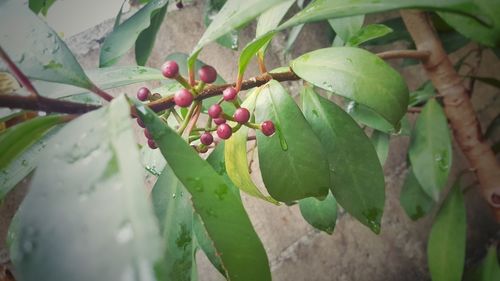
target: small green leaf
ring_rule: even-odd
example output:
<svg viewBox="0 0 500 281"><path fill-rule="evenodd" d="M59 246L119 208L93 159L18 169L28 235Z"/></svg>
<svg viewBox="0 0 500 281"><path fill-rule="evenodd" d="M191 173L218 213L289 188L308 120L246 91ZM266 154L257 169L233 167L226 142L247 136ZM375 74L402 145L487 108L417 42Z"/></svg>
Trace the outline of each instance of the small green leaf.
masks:
<svg viewBox="0 0 500 281"><path fill-rule="evenodd" d="M159 9L156 10L151 13L150 25L139 34L135 43L135 56L137 64L143 66L145 65L153 49L153 48L157 34L164 19L167 12L168 4Z"/></svg>
<svg viewBox="0 0 500 281"><path fill-rule="evenodd" d="M302 24L300 25L294 26L290 31L288 35L287 41L284 49L283 52L286 53L290 52L294 44L298 37L298 36L302 30L304 25Z"/></svg>
<svg viewBox="0 0 500 281"><path fill-rule="evenodd" d="M256 34L256 39L267 33L274 30L279 24L287 12L290 8L295 2L295 0L289 0L275 6L261 14L257 21ZM259 51L259 56L264 57L264 54L270 41L270 38Z"/></svg>
<svg viewBox="0 0 500 281"><path fill-rule="evenodd" d="M328 22L335 32L337 36L341 38L343 42L346 42L350 39L352 35L356 34L361 28L363 24L365 17L364 15L359 15L357 16L329 19Z"/></svg>
<svg viewBox="0 0 500 281"><path fill-rule="evenodd" d="M1 46L19 68L30 78L41 80L73 85L79 87L90 89L92 84L71 52L64 42L46 23L24 6L22 1L12 0L0 1L0 36Z"/></svg>
<svg viewBox="0 0 500 281"><path fill-rule="evenodd" d="M346 47L334 47L330 48L320 49L305 54L291 62L291 69L300 77L316 86L353 100L370 108L387 120L392 126L397 128L401 119L406 113L408 102L408 90L404 80L398 72L393 69L377 56L367 51L358 48Z"/></svg>
<svg viewBox="0 0 500 281"><path fill-rule="evenodd" d="M121 24L107 36L101 48L99 63L100 67L110 66L116 63L134 44L143 30L147 29L151 25L152 19L156 12L158 10L167 5L168 0L152 0L132 16L126 20Z"/></svg>
<svg viewBox="0 0 500 281"><path fill-rule="evenodd" d="M200 216L210 238L213 242L222 261L223 266L227 272L228 280L272 280L267 256L262 244L254 230L247 214L238 196L232 192L224 177L218 173L205 161L173 130L165 125L151 110L141 103L136 102L137 112L151 133L165 158L177 177L190 193L194 209Z"/></svg>
<svg viewBox="0 0 500 281"><path fill-rule="evenodd" d="M331 189L336 200L343 208L358 220L376 233L380 233L380 223L384 207L385 193L385 187L383 171L375 150L370 140L352 118L338 106L326 99L316 94L310 87L306 87L301 93L303 101L303 111L314 132L320 139L328 158L330 167Z"/></svg>
<svg viewBox="0 0 500 281"><path fill-rule="evenodd" d="M319 200L316 198L312 197L299 200L299 205L301 213L305 220L312 226L316 228L329 234L332 234L334 230L337 218L337 203L335 199L330 192L327 197L323 200Z"/></svg>
<svg viewBox="0 0 500 281"><path fill-rule="evenodd" d="M20 280L40 280L41 275L45 280L116 280L116 278L133 279L138 275L144 280L155 280L154 267L163 251L155 218L144 188L139 156L130 118L130 107L124 97L114 98L110 105L83 115L63 127L52 139L40 160L43 165L39 165L32 181L31 187L18 212L17 236L10 247L10 254Z"/></svg>
<svg viewBox="0 0 500 281"><path fill-rule="evenodd" d="M269 120L273 121L277 132L271 137L264 136L261 132L257 132L257 140L260 169L265 186L271 196L279 201L288 202L309 197L321 197L327 195L330 184L328 165L324 150L318 138L307 122L296 104L279 82L273 80L263 85L257 98L255 114L257 123Z"/></svg>
<svg viewBox="0 0 500 281"><path fill-rule="evenodd" d="M267 45L274 36L276 32L270 32L258 38L246 45L244 49L241 51L238 64L238 73L240 77L242 77L250 61L256 53Z"/></svg>
<svg viewBox="0 0 500 281"><path fill-rule="evenodd" d="M364 27L359 30L354 34L350 37L346 44L348 46L357 46L376 38L382 37L392 32L392 29L382 24L372 24Z"/></svg>
<svg viewBox="0 0 500 281"><path fill-rule="evenodd" d="M354 101L349 101L346 106L346 110L349 115L355 120L359 123L380 131L391 134L393 133L397 133L400 127L399 123L396 128L392 125L385 119L368 107L358 103Z"/></svg>
<svg viewBox="0 0 500 281"><path fill-rule="evenodd" d="M160 232L163 238L165 247L164 255L164 259L156 269L161 280L167 280L190 281L193 264L193 260L192 253L194 245L193 240L193 209L191 205L190 195L175 175L170 167L167 164L153 188L151 195L155 213L159 222Z"/></svg>
<svg viewBox="0 0 500 281"><path fill-rule="evenodd" d="M248 169L247 150L247 143L248 127L242 126L238 131L231 136L231 138L225 141L225 167L229 177L239 189L252 196L265 200L274 204L280 204L270 196L265 196L255 185L252 180ZM241 106L248 109L250 112L254 112L256 99L261 89L262 88L258 88L249 95Z"/></svg>
<svg viewBox="0 0 500 281"><path fill-rule="evenodd" d="M493 245L489 247L486 257L477 265L467 270L464 276L464 281L489 281L500 280L500 268L499 259L497 253L497 245Z"/></svg>
<svg viewBox="0 0 500 281"><path fill-rule="evenodd" d="M204 5L203 14L205 28L209 26L213 19L218 14L220 10L226 2L226 0L207 0ZM238 30L232 30L227 33L216 40L217 43L222 46L233 50L237 50L238 48L239 34Z"/></svg>
<svg viewBox="0 0 500 281"><path fill-rule="evenodd" d="M123 7L126 1L127 0L125 0L122 2L122 6L121 4L120 9L116 17L115 16L115 21L113 26L113 30L115 30L121 23L121 19L123 12Z"/></svg>
<svg viewBox="0 0 500 281"><path fill-rule="evenodd" d="M434 203L433 199L426 194L416 178L413 172L411 167L410 167L401 191L400 198L401 205L405 211L408 216L413 220L417 220L423 217L431 210L435 203Z"/></svg>
<svg viewBox="0 0 500 281"><path fill-rule="evenodd" d="M447 182L452 162L452 157L451 138L446 117L442 108L435 99L429 100L417 119L415 127L412 133L410 146L408 154L415 176L425 192L436 201L438 201L440 192Z"/></svg>
<svg viewBox="0 0 500 281"><path fill-rule="evenodd" d="M407 106L411 107L416 106L428 101L431 98L435 96L435 89L431 81L428 81L423 84L416 90L410 93L409 97L409 105Z"/></svg>
<svg viewBox="0 0 500 281"><path fill-rule="evenodd" d="M455 184L447 198L444 202L435 220L430 233L427 248L427 255L429 268L431 275L433 281L461 281L465 260L466 234L466 216L464 200L462 193L459 186Z"/></svg>
<svg viewBox="0 0 500 281"><path fill-rule="evenodd" d="M29 7L35 14L42 13L42 15L46 16L49 8L53 5L56 0L29 0Z"/></svg>
<svg viewBox="0 0 500 281"><path fill-rule="evenodd" d="M389 147L390 135L386 133L376 130L374 130L371 136L371 140L374 146L381 164L383 166L385 163L387 159L389 151Z"/></svg>

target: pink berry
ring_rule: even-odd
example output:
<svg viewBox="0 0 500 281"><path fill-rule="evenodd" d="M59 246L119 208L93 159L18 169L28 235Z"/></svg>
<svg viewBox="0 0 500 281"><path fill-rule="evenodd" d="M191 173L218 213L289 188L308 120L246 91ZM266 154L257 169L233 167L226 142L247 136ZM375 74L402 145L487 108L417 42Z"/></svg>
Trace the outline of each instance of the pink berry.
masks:
<svg viewBox="0 0 500 281"><path fill-rule="evenodd" d="M230 126L229 125L224 123L224 124L219 125L217 128L217 135L222 139L228 139L230 138L232 134L232 130Z"/></svg>
<svg viewBox="0 0 500 281"><path fill-rule="evenodd" d="M174 61L166 61L161 67L162 74L166 77L169 78L175 78L178 74L179 68L178 64Z"/></svg>
<svg viewBox="0 0 500 281"><path fill-rule="evenodd" d="M206 132L202 134L200 138L201 143L205 145L209 145L212 144L213 140L213 137L211 133L207 132Z"/></svg>
<svg viewBox="0 0 500 281"><path fill-rule="evenodd" d="M148 139L148 143L147 141L149 147L152 149L156 149L157 147L157 146L154 140L150 139Z"/></svg>
<svg viewBox="0 0 500 281"><path fill-rule="evenodd" d="M185 89L180 89L174 96L174 101L176 105L182 107L186 107L190 106L193 101L194 97L193 96L189 91Z"/></svg>
<svg viewBox="0 0 500 281"><path fill-rule="evenodd" d="M275 131L275 127L273 122L269 120L268 121L264 121L261 125L261 130L263 134L267 136L271 136Z"/></svg>
<svg viewBox="0 0 500 281"><path fill-rule="evenodd" d="M143 128L145 128L145 125L143 121L139 118L136 119L138 125Z"/></svg>
<svg viewBox="0 0 500 281"><path fill-rule="evenodd" d="M153 139L153 137L151 133L150 134L149 130L145 129L144 132L145 137L148 139Z"/></svg>
<svg viewBox="0 0 500 281"><path fill-rule="evenodd" d="M217 78L217 73L215 69L212 66L206 65L202 67L201 67L198 72L201 81L202 81L205 83L213 83Z"/></svg>
<svg viewBox="0 0 500 281"><path fill-rule="evenodd" d="M208 111L208 115L213 118L219 118L222 112L222 107L218 104L213 104L213 105L209 107Z"/></svg>
<svg viewBox="0 0 500 281"><path fill-rule="evenodd" d="M137 98L141 101L146 101L149 97L151 93L150 93L149 89L145 87L141 87L137 92Z"/></svg>
<svg viewBox="0 0 500 281"><path fill-rule="evenodd" d="M216 125L220 125L226 123L226 120L223 118L217 118L213 119L213 120Z"/></svg>
<svg viewBox="0 0 500 281"><path fill-rule="evenodd" d="M226 101L231 101L235 99L237 95L237 92L235 88L233 87L227 87L223 92L223 99Z"/></svg>
<svg viewBox="0 0 500 281"><path fill-rule="evenodd" d="M250 112L245 108L241 107L237 109L236 110L233 116L233 117L235 121L241 124L243 124L247 123L250 118Z"/></svg>

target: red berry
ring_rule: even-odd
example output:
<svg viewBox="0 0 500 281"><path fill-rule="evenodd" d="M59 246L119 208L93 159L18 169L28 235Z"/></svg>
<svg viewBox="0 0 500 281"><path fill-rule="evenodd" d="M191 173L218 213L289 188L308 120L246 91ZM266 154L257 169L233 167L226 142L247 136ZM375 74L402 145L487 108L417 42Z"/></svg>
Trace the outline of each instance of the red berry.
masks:
<svg viewBox="0 0 500 281"><path fill-rule="evenodd" d="M180 1L176 3L176 7L179 9L182 9L184 6L182 2L183 1Z"/></svg>
<svg viewBox="0 0 500 281"><path fill-rule="evenodd" d="M235 99L237 95L237 92L235 88L233 87L227 87L223 92L223 97L225 101L231 101Z"/></svg>
<svg viewBox="0 0 500 281"><path fill-rule="evenodd" d="M161 67L162 74L166 77L169 78L175 78L178 74L179 68L178 64L174 61L166 61Z"/></svg>
<svg viewBox="0 0 500 281"><path fill-rule="evenodd" d="M213 118L219 118L222 112L222 107L218 104L213 104L213 105L209 107L208 111L208 115Z"/></svg>
<svg viewBox="0 0 500 281"><path fill-rule="evenodd" d="M232 134L232 130L230 126L229 125L224 123L224 124L219 125L217 128L217 135L222 139L228 139L230 138Z"/></svg>
<svg viewBox="0 0 500 281"><path fill-rule="evenodd" d="M206 65L202 67L201 67L198 72L201 81L202 81L205 83L213 83L217 78L217 73L215 69L212 66Z"/></svg>
<svg viewBox="0 0 500 281"><path fill-rule="evenodd" d="M213 140L213 137L211 133L207 132L206 132L202 134L200 138L201 143L205 145L209 145L212 144Z"/></svg>
<svg viewBox="0 0 500 281"><path fill-rule="evenodd" d="M236 110L233 116L233 117L235 121L241 124L243 124L247 123L250 118L250 113L248 110L248 109L242 107L237 109Z"/></svg>
<svg viewBox="0 0 500 281"><path fill-rule="evenodd" d="M151 133L150 134L149 130L145 129L144 132L145 137L148 139L153 139L153 137Z"/></svg>
<svg viewBox="0 0 500 281"><path fill-rule="evenodd" d="M190 106L194 98L192 94L188 90L184 89L180 89L174 96L174 101L176 105L182 107L186 107Z"/></svg>
<svg viewBox="0 0 500 281"><path fill-rule="evenodd" d="M273 122L269 120L268 121L264 121L261 125L261 130L263 134L267 136L271 136L275 131L275 127Z"/></svg>
<svg viewBox="0 0 500 281"><path fill-rule="evenodd" d="M156 149L157 147L157 146L154 140L150 139L148 139L148 143L147 141L149 147L152 149Z"/></svg>
<svg viewBox="0 0 500 281"><path fill-rule="evenodd" d="M145 87L141 87L137 92L137 98L141 101L145 101L149 98L150 94L150 93L149 89Z"/></svg>
<svg viewBox="0 0 500 281"><path fill-rule="evenodd" d="M213 120L216 125L220 125L226 123L226 120L225 119L221 117L222 118L217 118L213 119Z"/></svg>
<svg viewBox="0 0 500 281"><path fill-rule="evenodd" d="M136 119L138 125L143 128L145 128L145 125L143 121L139 118Z"/></svg>

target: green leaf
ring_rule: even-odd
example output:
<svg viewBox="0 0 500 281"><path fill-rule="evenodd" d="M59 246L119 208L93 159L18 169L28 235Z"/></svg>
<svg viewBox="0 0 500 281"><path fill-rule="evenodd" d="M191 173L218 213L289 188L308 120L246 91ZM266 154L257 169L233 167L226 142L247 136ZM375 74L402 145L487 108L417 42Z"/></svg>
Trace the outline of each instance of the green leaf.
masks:
<svg viewBox="0 0 500 281"><path fill-rule="evenodd" d="M384 165L387 159L389 151L389 147L390 135L386 133L376 130L374 130L371 136L371 140L375 149L379 159L382 166Z"/></svg>
<svg viewBox="0 0 500 281"><path fill-rule="evenodd" d="M361 28L363 24L365 17L364 15L360 15L356 16L348 17L329 19L328 22L335 32L337 36L341 38L343 42L347 42L351 37L353 35L357 33Z"/></svg>
<svg viewBox="0 0 500 281"><path fill-rule="evenodd" d="M411 107L416 106L428 101L431 98L435 96L435 89L431 81L428 81L423 84L416 90L410 93L409 98L409 105L407 106Z"/></svg>
<svg viewBox="0 0 500 281"><path fill-rule="evenodd" d="M500 266L496 248L497 248L496 244L489 247L486 257L477 265L467 270L464 276L464 281L487 281L500 280Z"/></svg>
<svg viewBox="0 0 500 281"><path fill-rule="evenodd" d="M358 122L367 126L386 133L398 133L400 126L398 123L396 128L392 125L385 119L368 107L358 103L354 101L349 101L346 106L346 110L352 118Z"/></svg>
<svg viewBox="0 0 500 281"><path fill-rule="evenodd" d="M430 99L427 103L420 114L417 120L411 137L411 141L408 154L415 176L425 192L436 201L438 201L440 192L447 182L452 160L451 138L446 117L442 108L435 99Z"/></svg>
<svg viewBox="0 0 500 281"><path fill-rule="evenodd" d="M224 152L226 161L225 163L228 176L237 187L249 195L262 199L274 204L280 204L270 196L265 196L257 187L253 182L250 175L248 167L247 150L247 145L248 127L242 126L237 132L233 134L231 138L225 141L225 150ZM249 95L241 106L248 109L250 112L254 112L256 100L261 88L258 88Z"/></svg>
<svg viewBox="0 0 500 281"><path fill-rule="evenodd" d="M256 54L265 47L275 35L275 32L270 32L258 38L246 45L244 49L241 51L238 64L238 76L242 77L250 61L253 57Z"/></svg>
<svg viewBox="0 0 500 281"><path fill-rule="evenodd" d="M380 23L390 28L393 31L383 36L366 42L362 45L370 46L377 45L383 45L390 44L397 41L402 41L409 45L413 43L413 39L407 30L405 25L401 17L396 17L398 18L394 18L387 20L383 21Z"/></svg>
<svg viewBox="0 0 500 281"><path fill-rule="evenodd" d="M269 32L274 30L279 24L287 12L290 8L295 2L295 0L289 0L275 6L261 14L257 21L256 32L256 39L263 35ZM266 50L270 40L265 43L259 51L259 56L264 57L265 50Z"/></svg>
<svg viewBox="0 0 500 281"><path fill-rule="evenodd" d="M114 67L109 67L90 70L85 73L102 89L109 89L136 83L164 79L160 70L146 67L136 66L118 66ZM81 94L88 93L88 91L72 86L47 82L41 81L34 81L34 86L39 92L41 95L53 98L58 98L71 96Z"/></svg>
<svg viewBox="0 0 500 281"><path fill-rule="evenodd" d="M3 49L23 72L30 78L67 84L89 89L92 87L92 83L85 74L83 70L69 49L61 38L47 24L34 14L24 5L22 1L10 0L5 0L0 2L0 39Z"/></svg>
<svg viewBox="0 0 500 281"><path fill-rule="evenodd" d="M433 281L461 281L465 260L466 234L466 214L463 196L459 186L455 184L447 198L444 202L435 220L430 233L427 248L427 255L429 268L431 275Z"/></svg>
<svg viewBox="0 0 500 281"><path fill-rule="evenodd" d="M206 0L205 3L203 13L204 23L205 27L209 26L213 19L218 14L220 10L226 2L226 0ZM232 30L227 33L216 40L217 43L222 46L233 50L237 50L238 48L239 34L238 30Z"/></svg>
<svg viewBox="0 0 500 281"><path fill-rule="evenodd" d="M46 134L33 140L34 143L26 147L24 151L23 151L9 162L6 166L0 169L0 201L20 182L27 176L37 167L41 153L43 152L46 147L48 142L53 136L56 131L57 133L57 128L50 128Z"/></svg>
<svg viewBox="0 0 500 281"><path fill-rule="evenodd" d="M257 98L255 115L257 124L267 120L272 120L277 132L271 137L264 136L261 132L257 132L258 155L261 173L266 188L271 196L279 201L288 202L309 197L322 197L327 195L330 183L328 164L323 147L304 117L296 104L279 82L272 80L261 87L260 93Z"/></svg>
<svg viewBox="0 0 500 281"><path fill-rule="evenodd" d="M204 46L233 30L235 30L243 26L255 18L260 14L276 5L289 0L255 0L251 1L241 0L228 0L206 30L189 57L188 65L192 66L199 53Z"/></svg>
<svg viewBox="0 0 500 281"><path fill-rule="evenodd" d="M291 68L301 78L319 87L355 101L370 108L387 120L396 129L401 119L406 113L408 102L408 90L404 80L398 72L393 69L377 56L367 51L358 48L346 47L333 47L331 48L319 49L301 56L291 62Z"/></svg>
<svg viewBox="0 0 500 281"><path fill-rule="evenodd" d="M164 5L163 8L155 10L151 14L150 25L139 34L135 43L135 56L137 64L143 66L145 65L153 49L153 48L157 34L164 19L167 12L168 5Z"/></svg>
<svg viewBox="0 0 500 281"><path fill-rule="evenodd" d="M193 240L193 209L191 205L190 195L175 175L171 168L167 164L153 188L151 196L156 216L159 222L160 232L163 238L165 247L164 255L164 259L158 267L158 274L161 280L167 280L190 281L193 264L193 258L192 253L194 245Z"/></svg>
<svg viewBox="0 0 500 281"><path fill-rule="evenodd" d="M132 16L126 20L121 24L107 36L101 48L99 62L100 67L110 66L114 64L134 45L141 33L149 27L150 27L151 23L156 24L155 22L152 22L154 15L168 3L168 0L152 0ZM152 27L151 31L152 33L156 27Z"/></svg>
<svg viewBox="0 0 500 281"><path fill-rule="evenodd" d="M116 17L115 16L115 21L113 26L113 30L115 30L121 23L121 19L123 12L123 7L126 1L127 0L125 0L122 2L122 6L121 4L120 9Z"/></svg>
<svg viewBox="0 0 500 281"><path fill-rule="evenodd" d="M298 36L302 30L304 25L302 24L303 25L298 25L293 27L290 31L288 35L287 41L284 49L283 52L286 53L290 52L292 47L296 40L297 40Z"/></svg>
<svg viewBox="0 0 500 281"><path fill-rule="evenodd" d="M137 102L136 105L138 113L148 129L152 134L162 153L177 177L191 194L194 210L200 215L209 236L213 242L221 258L223 266L227 272L228 280L271 280L271 276L267 256L261 242L254 230L246 212L238 196L231 191L228 184L223 177L219 174L205 161L174 131L170 128L165 126L155 113L144 105Z"/></svg>
<svg viewBox="0 0 500 281"><path fill-rule="evenodd" d="M18 212L18 236L14 241L10 249L11 257L16 269L17 277L22 280L40 280L40 276L47 280L116 280L117 278L134 279L139 275L141 280L154 280L154 265L160 257L162 247L155 218L144 188L139 156L130 118L130 106L123 97L113 99L109 106L88 113L69 123L54 136L40 160L43 165L39 165L32 181L31 187Z"/></svg>
<svg viewBox="0 0 500 281"><path fill-rule="evenodd" d="M392 29L382 24L372 24L364 27L359 30L354 34L350 37L346 44L348 46L357 46L373 39L379 38L384 36L392 32Z"/></svg>
<svg viewBox="0 0 500 281"><path fill-rule="evenodd" d="M330 192L327 197L323 200L319 200L316 198L312 197L299 200L299 205L301 213L304 218L309 224L315 228L325 232L329 234L332 234L334 230L337 218L337 203L335 199Z"/></svg>
<svg viewBox="0 0 500 281"><path fill-rule="evenodd" d="M56 0L29 0L29 7L35 14L42 13L42 15L46 16L49 8L53 5Z"/></svg>
<svg viewBox="0 0 500 281"><path fill-rule="evenodd" d="M477 6L469 0L449 0L445 1L425 0L387 0L374 2L373 0L361 0L357 1L347 0L316 0L283 24L278 29L282 30L299 24L336 18L387 11L392 10L413 8L457 12L472 16L482 15Z"/></svg>
<svg viewBox="0 0 500 281"><path fill-rule="evenodd" d="M410 167L401 191L400 198L401 205L405 211L408 216L413 220L417 220L425 216L433 207L435 203L434 203L433 199L426 194L416 178L412 170L412 167Z"/></svg>
<svg viewBox="0 0 500 281"><path fill-rule="evenodd" d="M370 140L352 118L338 106L326 99L317 95L311 88L307 87L301 92L303 101L303 111L314 132L320 139L329 161L330 167L331 189L336 200L343 208L358 220L376 233L380 233L380 224L384 206L385 195L383 171L375 150Z"/></svg>

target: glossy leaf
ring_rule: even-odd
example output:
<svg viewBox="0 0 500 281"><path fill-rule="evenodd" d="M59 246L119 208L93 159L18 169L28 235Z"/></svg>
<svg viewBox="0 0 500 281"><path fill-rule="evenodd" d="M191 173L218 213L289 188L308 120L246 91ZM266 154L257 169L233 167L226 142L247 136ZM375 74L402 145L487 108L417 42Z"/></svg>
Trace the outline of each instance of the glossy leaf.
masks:
<svg viewBox="0 0 500 281"><path fill-rule="evenodd" d="M257 124L267 120L272 120L276 129L275 135L269 137L265 136L258 130L257 135L257 140L260 169L265 186L271 196L279 201L288 202L309 197L321 197L327 195L330 184L328 165L324 150L320 141L293 100L279 82L273 80L263 85L257 98L255 114Z"/></svg>
<svg viewBox="0 0 500 281"><path fill-rule="evenodd" d="M455 184L447 198L444 202L435 220L430 233L427 248L427 255L429 268L431 275L433 281L457 281L461 280L465 261L466 233L466 214L464 200L462 193L459 186Z"/></svg>
<svg viewBox="0 0 500 281"><path fill-rule="evenodd" d="M42 15L46 16L49 8L53 5L56 0L29 0L29 8L36 14L41 13Z"/></svg>
<svg viewBox="0 0 500 281"><path fill-rule="evenodd" d="M135 43L135 56L137 64L143 66L145 65L153 49L157 34L164 19L167 12L168 5L164 5L163 7L152 12L150 18L150 25L139 34Z"/></svg>
<svg viewBox="0 0 500 281"><path fill-rule="evenodd" d="M225 0L206 0L203 11L203 15L205 27L208 27L214 18L216 17L220 10L227 1ZM234 50L238 49L239 38L239 34L238 30L232 30L227 33L216 40L217 43L222 46Z"/></svg>
<svg viewBox="0 0 500 281"><path fill-rule="evenodd" d="M411 137L411 141L408 154L415 176L425 192L436 201L438 201L440 192L447 182L452 160L451 138L446 117L442 108L435 99L429 100L417 119L416 124Z"/></svg>
<svg viewBox="0 0 500 281"><path fill-rule="evenodd" d="M419 183L414 174L411 167L410 167L401 191L400 198L401 205L405 211L408 216L413 220L417 220L425 216L432 209L435 204L433 200L430 196L426 194L422 187Z"/></svg>
<svg viewBox="0 0 500 281"><path fill-rule="evenodd" d="M386 133L376 130L374 130L371 136L371 140L375 149L379 159L382 166L384 166L385 163L387 159L389 151L389 147L390 135Z"/></svg>
<svg viewBox="0 0 500 281"><path fill-rule="evenodd" d="M110 66L116 63L134 44L143 30L146 30L151 24L152 17L156 13L168 3L168 0L152 0L133 15L121 24L107 36L101 47L99 62L100 67Z"/></svg>
<svg viewBox="0 0 500 281"><path fill-rule="evenodd" d="M486 257L477 265L466 271L463 281L487 281L500 280L500 264L496 248L497 248L496 244L489 247Z"/></svg>
<svg viewBox="0 0 500 281"><path fill-rule="evenodd" d="M255 0L251 1L241 0L228 0L214 19L198 42L190 56L188 64L189 66L194 65L194 62L198 54L204 46L233 30L236 30L249 22L265 11L280 3L287 1L288 0Z"/></svg>
<svg viewBox="0 0 500 281"><path fill-rule="evenodd" d="M40 280L40 276L47 280L114 280L118 278L129 279L154 280L154 265L160 257L162 247L155 218L144 188L139 156L131 124L129 105L124 98L120 97L113 100L109 106L86 114L68 124L54 136L40 160L45 165L39 165L32 181L31 187L18 212L18 236L14 241L10 249L11 257L20 280Z"/></svg>
<svg viewBox="0 0 500 281"><path fill-rule="evenodd" d="M349 101L346 106L346 110L353 119L360 123L377 130L387 133L397 133L401 124L397 124L396 128L392 125L389 122L374 111L366 106L365 106L354 101Z"/></svg>
<svg viewBox="0 0 500 281"><path fill-rule="evenodd" d="M295 2L295 0L289 0L275 6L261 14L257 21L256 32L256 38L257 38L275 29L279 24L287 12ZM259 50L259 56L264 57L265 50L266 50L270 40Z"/></svg>
<svg viewBox="0 0 500 281"><path fill-rule="evenodd" d="M0 36L1 46L19 68L29 77L35 79L73 85L88 89L92 87L92 83L88 78L79 64L69 49L61 38L47 24L34 14L24 5L22 1L12 0L5 0L0 2Z"/></svg>
<svg viewBox="0 0 500 281"><path fill-rule="evenodd" d="M279 27L280 30L288 28L299 24L343 17L365 14L380 12L399 9L406 9L411 8L437 10L457 12L473 16L480 14L478 7L469 0L450 0L446 1L424 0L386 0L382 1L364 0L357 1L347 0L317 0L310 4L305 8Z"/></svg>
<svg viewBox="0 0 500 281"><path fill-rule="evenodd" d="M375 150L370 140L352 118L338 106L315 93L311 88L307 87L302 91L303 111L314 132L320 139L328 158L330 167L331 189L334 196L338 203L348 212L358 220L376 233L380 233L380 224L384 206L385 195L383 171Z"/></svg>
<svg viewBox="0 0 500 281"><path fill-rule="evenodd" d="M392 32L392 29L382 24L372 24L364 27L359 30L354 34L350 37L346 44L348 46L357 46L362 44L373 39L375 39L386 35Z"/></svg>
<svg viewBox="0 0 500 281"><path fill-rule="evenodd" d="M191 194L194 210L200 215L209 236L213 242L221 258L223 266L227 272L228 280L271 280L270 271L267 256L261 242L254 230L246 212L237 195L233 193L224 178L219 174L205 161L174 131L168 127L148 108L142 104L136 103L137 111L156 141L165 158L177 177Z"/></svg>
<svg viewBox="0 0 500 281"><path fill-rule="evenodd" d="M175 175L171 168L167 165L162 172L154 186L151 195L155 213L159 223L160 231L164 241L165 248L164 255L164 259L158 267L158 273L162 280L167 280L190 281L193 264L193 258L192 253L194 245L193 240L193 209L191 204L190 195Z"/></svg>
<svg viewBox="0 0 500 281"><path fill-rule="evenodd" d="M398 123L406 113L408 102L408 89L401 75L374 54L358 48L346 47L334 47L317 50L307 53L292 61L291 66L292 70L300 77L316 86L353 100L370 108L383 117L394 127L398 127Z"/></svg>
<svg viewBox="0 0 500 281"><path fill-rule="evenodd" d="M252 181L248 168L247 149L247 145L248 127L242 126L239 130L232 135L230 139L226 140L224 145L225 149L224 153L226 161L225 162L226 167L225 167L229 177L239 189L252 196L265 200L274 204L280 204L270 196L265 196ZM261 88L258 88L249 95L241 106L248 109L250 112L254 112L257 97L260 92Z"/></svg>
<svg viewBox="0 0 500 281"><path fill-rule="evenodd" d="M304 218L309 224L315 228L325 232L329 234L332 234L334 230L337 218L337 203L335 199L330 192L327 197L323 200L319 200L316 198L312 197L299 200L299 205L301 213Z"/></svg>
<svg viewBox="0 0 500 281"><path fill-rule="evenodd" d="M363 24L365 17L364 15L359 15L357 16L338 18L329 19L328 22L335 32L337 36L341 38L343 42L347 42L351 37L353 35L357 33L361 28Z"/></svg>
<svg viewBox="0 0 500 281"><path fill-rule="evenodd" d="M242 77L251 59L263 48L267 45L274 36L276 32L270 32L258 38L246 45L244 49L241 51L238 64L238 73L240 77Z"/></svg>
<svg viewBox="0 0 500 281"><path fill-rule="evenodd" d="M115 21L113 26L113 30L115 30L121 23L121 19L123 12L123 7L126 1L127 0L124 0L121 5L120 8L120 9L116 17L115 16Z"/></svg>

